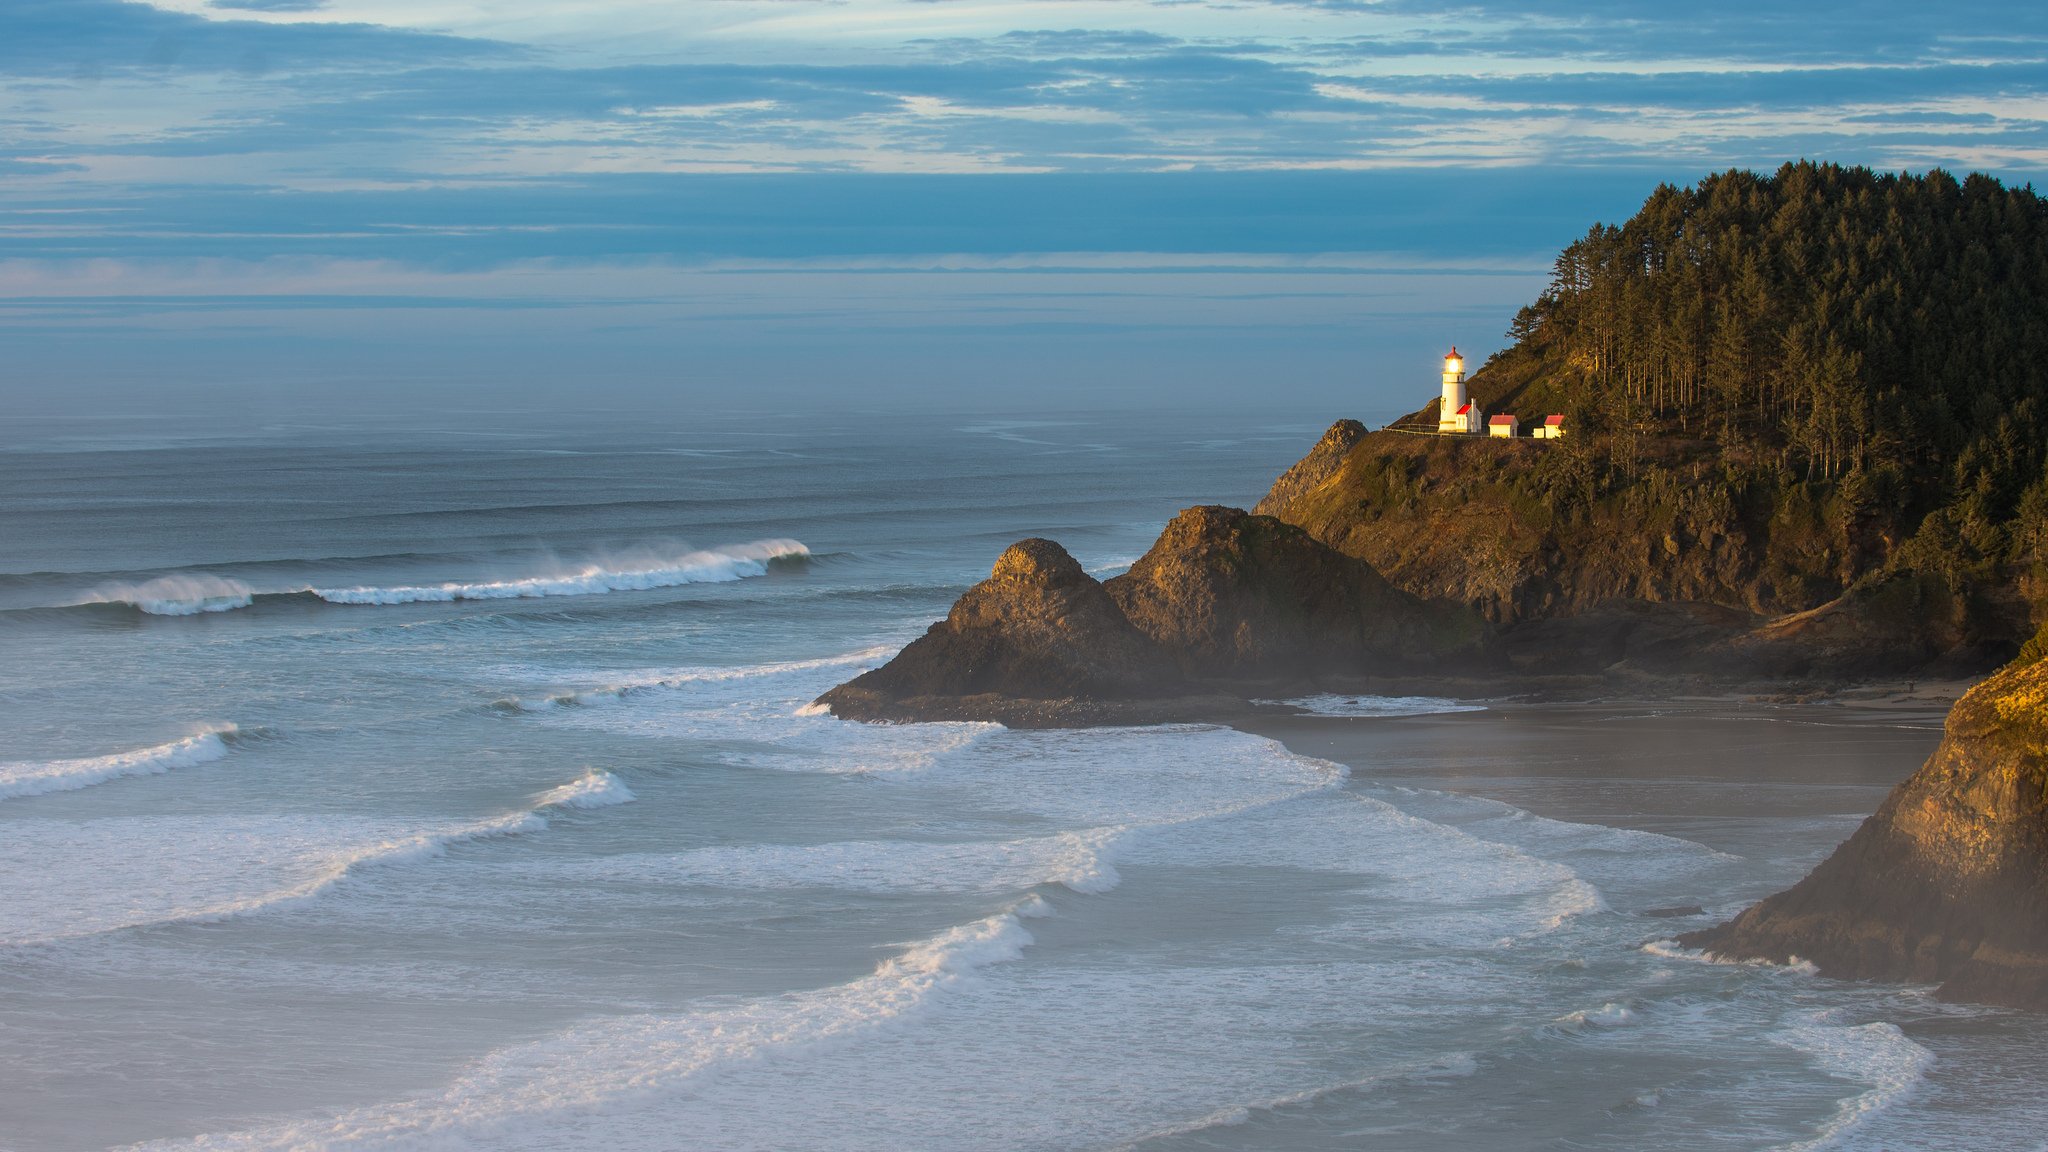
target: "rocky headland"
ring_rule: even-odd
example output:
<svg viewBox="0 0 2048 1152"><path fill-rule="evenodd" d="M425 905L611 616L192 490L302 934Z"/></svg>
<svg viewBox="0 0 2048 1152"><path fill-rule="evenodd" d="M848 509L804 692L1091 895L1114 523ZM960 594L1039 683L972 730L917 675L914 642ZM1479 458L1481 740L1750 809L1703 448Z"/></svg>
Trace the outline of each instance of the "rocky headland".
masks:
<svg viewBox="0 0 2048 1152"><path fill-rule="evenodd" d="M1805 693L1879 679L1979 677L2014 657L2048 602L2048 200L1984 177L1903 176L1800 163L1768 176L1730 171L1688 188L1659 187L1628 222L1597 226L1558 255L1551 288L1515 316L1508 344L1465 380L1462 359L1447 358L1443 396L1381 430L1339 419L1248 513L1213 506L1185 510L1131 572L1098 586L1046 541L1013 555L895 663L825 698L844 716L1016 715L1086 717L1132 714L1135 701L1238 698L1279 685L1462 678L1504 689L1664 690L1662 686ZM1446 434L1440 406L1455 394L1477 412L1560 422L1558 439Z"/></svg>
<svg viewBox="0 0 2048 1152"><path fill-rule="evenodd" d="M1507 346L1469 379L1472 408L1563 427L1561 439L1442 434L1438 400L1378 431L1341 419L1247 511L1206 504L1181 511L1128 573L1098 583L1052 540L1020 541L924 635L890 661L819 698L840 718L883 721L984 720L1035 727L1242 718L1271 698L1320 691L1474 695L1533 691L1637 695L1678 691L1806 694L1895 678L1970 679L2014 661L1955 704L1940 751L1806 881L1685 943L1731 957L1808 958L1830 975L1939 982L1945 995L2048 1008L2048 663L2041 660L2048 587L2048 201L1986 178L1906 177L1801 163L1767 177L1733 171L1686 189L1662 187L1622 226L1598 226L1559 255L1551 289L1516 316ZM1447 357L1445 397L1465 381Z"/></svg>
<svg viewBox="0 0 2048 1152"><path fill-rule="evenodd" d="M2048 660L2017 663L1973 688L1955 706L1947 719L1943 743L1922 769L1896 788L1855 834L1799 884L1752 907L1729 924L1680 937L1680 943L1731 959L1808 960L1829 977L1937 983L1944 997L2048 1010Z"/></svg>

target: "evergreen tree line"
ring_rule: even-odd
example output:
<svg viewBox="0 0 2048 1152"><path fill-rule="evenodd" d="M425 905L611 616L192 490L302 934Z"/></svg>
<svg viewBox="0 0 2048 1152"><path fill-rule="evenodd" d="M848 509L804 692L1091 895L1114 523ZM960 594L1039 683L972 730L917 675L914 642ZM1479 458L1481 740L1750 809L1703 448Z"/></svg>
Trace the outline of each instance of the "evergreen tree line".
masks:
<svg viewBox="0 0 2048 1152"><path fill-rule="evenodd" d="M1999 522L2040 501L2048 441L2048 204L2029 187L2009 188L1989 176L1900 175L1802 161L1768 176L1733 170L1686 188L1662 185L1625 224L1597 225L1558 256L1549 290L1514 320L1515 351L1538 360L1583 430L1631 453L1647 436L1713 440L1745 470L1769 470L1789 481L1837 481L1916 505L1919 513L1948 507L1952 521Z"/></svg>

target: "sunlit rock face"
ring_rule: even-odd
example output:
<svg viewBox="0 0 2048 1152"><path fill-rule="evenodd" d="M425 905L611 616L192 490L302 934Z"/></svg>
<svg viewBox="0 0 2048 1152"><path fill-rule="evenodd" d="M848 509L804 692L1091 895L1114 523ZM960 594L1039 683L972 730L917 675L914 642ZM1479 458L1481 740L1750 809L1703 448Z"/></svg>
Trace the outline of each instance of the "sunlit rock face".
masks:
<svg viewBox="0 0 2048 1152"><path fill-rule="evenodd" d="M2048 660L2011 666L1966 694L1950 712L1944 741L1925 767L1899 786L1848 841L1798 885L1751 908L1731 923L1683 937L1682 943L1733 958L1808 959L1829 976L1939 983L1942 996L2048 1009Z"/></svg>
<svg viewBox="0 0 2048 1152"><path fill-rule="evenodd" d="M1330 549L1294 525L1220 505L1186 508L1168 524L1150 551L1105 588L1131 623L1165 650L1187 676L1214 680L1287 678L1330 673L1368 675L1425 669L1442 672L1462 658L1475 659L1485 650L1488 630L1475 613L1453 605L1425 602L1393 587L1368 564Z"/></svg>

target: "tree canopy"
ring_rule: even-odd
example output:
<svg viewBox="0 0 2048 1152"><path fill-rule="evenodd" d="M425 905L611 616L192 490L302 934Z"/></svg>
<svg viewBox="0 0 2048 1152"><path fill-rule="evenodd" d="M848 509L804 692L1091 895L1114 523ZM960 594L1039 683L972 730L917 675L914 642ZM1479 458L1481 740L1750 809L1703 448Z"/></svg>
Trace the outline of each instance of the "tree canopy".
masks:
<svg viewBox="0 0 2048 1152"><path fill-rule="evenodd" d="M1568 411L1614 466L1634 478L1645 439L1690 439L1714 443L1733 469L1889 502L1888 517L1904 531L1919 530L1944 563L2007 557L2031 528L2011 523L2048 513L2048 204L2033 191L1978 174L1959 180L1940 169L1917 177L1802 161L1766 175L1730 170L1688 187L1660 186L1626 223L1596 226L1560 253L1548 291L1517 315L1509 334L1516 343L1487 366Z"/></svg>

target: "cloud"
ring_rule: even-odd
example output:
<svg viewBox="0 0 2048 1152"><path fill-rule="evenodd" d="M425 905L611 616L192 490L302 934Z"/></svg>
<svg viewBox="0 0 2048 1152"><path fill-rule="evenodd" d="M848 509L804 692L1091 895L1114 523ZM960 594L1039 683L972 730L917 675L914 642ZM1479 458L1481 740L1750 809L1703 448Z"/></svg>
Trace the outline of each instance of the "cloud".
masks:
<svg viewBox="0 0 2048 1152"><path fill-rule="evenodd" d="M488 42L363 25L279 25L243 20L213 20L118 0L0 0L0 77L101 77L112 71L253 72L277 67L354 69L369 66L416 65L430 60L480 59L504 56L508 49ZM282 10L278 5L254 0L237 7Z"/></svg>
<svg viewBox="0 0 2048 1152"><path fill-rule="evenodd" d="M261 12L308 12L324 9L329 6L329 0L208 0L209 8Z"/></svg>

